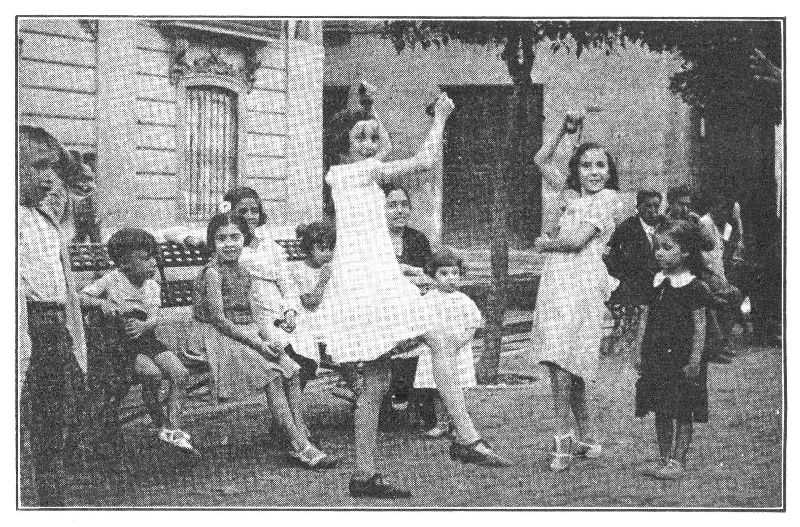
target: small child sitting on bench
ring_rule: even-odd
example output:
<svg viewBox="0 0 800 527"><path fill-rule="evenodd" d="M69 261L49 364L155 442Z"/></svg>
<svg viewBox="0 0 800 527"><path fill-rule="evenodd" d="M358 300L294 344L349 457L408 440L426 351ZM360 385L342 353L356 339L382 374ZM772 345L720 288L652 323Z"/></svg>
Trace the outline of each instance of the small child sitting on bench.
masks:
<svg viewBox="0 0 800 527"><path fill-rule="evenodd" d="M119 407L131 385L138 381L142 382L142 397L155 427L159 429L158 438L178 448L193 451L189 434L181 430L182 409L188 380L188 372L179 359L156 338L155 329L159 323L160 287L153 277L157 269L156 264L157 245L153 235L141 229L124 228L112 235L108 242L108 254L117 267L82 290L81 297L82 306L101 308L107 322L104 351L97 367L90 411L98 426L107 426L109 417L115 424ZM165 413L157 397L164 377L170 381Z"/></svg>

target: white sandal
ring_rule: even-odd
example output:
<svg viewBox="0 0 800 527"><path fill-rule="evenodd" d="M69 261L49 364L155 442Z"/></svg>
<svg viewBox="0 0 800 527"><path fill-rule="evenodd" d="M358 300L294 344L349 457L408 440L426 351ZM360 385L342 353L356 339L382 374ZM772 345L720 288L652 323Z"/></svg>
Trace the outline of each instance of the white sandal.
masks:
<svg viewBox="0 0 800 527"><path fill-rule="evenodd" d="M190 444L191 435L179 429L170 430L163 427L159 433L159 439L168 443L178 448L192 452L197 453L196 449Z"/></svg>
<svg viewBox="0 0 800 527"><path fill-rule="evenodd" d="M553 436L554 448L551 453L552 460L550 464L550 469L555 472L561 472L570 468L574 459L573 450L573 445L575 441L574 432L572 430L567 434ZM567 442L566 447L563 446L565 441Z"/></svg>

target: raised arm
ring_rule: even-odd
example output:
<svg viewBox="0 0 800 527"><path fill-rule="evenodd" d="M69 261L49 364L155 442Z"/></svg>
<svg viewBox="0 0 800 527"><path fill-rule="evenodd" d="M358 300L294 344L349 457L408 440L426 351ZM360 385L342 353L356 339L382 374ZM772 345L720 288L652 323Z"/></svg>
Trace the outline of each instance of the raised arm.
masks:
<svg viewBox="0 0 800 527"><path fill-rule="evenodd" d="M435 105L435 113L432 126L426 139L415 156L407 159L394 161L382 164L380 172L374 177L379 184L393 183L408 188L418 188L426 179L421 172L433 169L440 156L444 127L447 119L454 108L454 104L444 92L438 98Z"/></svg>
<svg viewBox="0 0 800 527"><path fill-rule="evenodd" d="M552 135L542 146L535 156L534 160L544 179L553 190L560 191L564 188L566 178L556 163L554 158L557 147L564 136L568 133L573 133L584 119L582 115L567 112L564 119L556 134Z"/></svg>

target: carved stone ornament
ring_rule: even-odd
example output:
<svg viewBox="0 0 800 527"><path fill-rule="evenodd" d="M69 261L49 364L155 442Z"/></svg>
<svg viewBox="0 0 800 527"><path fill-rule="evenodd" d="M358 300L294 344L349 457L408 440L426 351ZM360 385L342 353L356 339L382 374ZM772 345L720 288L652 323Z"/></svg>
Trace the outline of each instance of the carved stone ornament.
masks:
<svg viewBox="0 0 800 527"><path fill-rule="evenodd" d="M78 21L82 29L91 36L93 40L97 41L98 29L98 19L79 19Z"/></svg>
<svg viewBox="0 0 800 527"><path fill-rule="evenodd" d="M200 75L211 75L231 78L243 83L248 92L252 89L255 79L255 72L260 68L261 63L257 56L258 45L254 43L237 41L228 37L217 37L206 34L195 34L177 29L166 25L157 25L164 35L172 41L169 72L170 81L177 86L182 77ZM226 45L242 51L244 56L244 63L240 66L230 63L223 58L223 49ZM190 48L196 53L197 48L203 50L201 56L193 59L186 59Z"/></svg>

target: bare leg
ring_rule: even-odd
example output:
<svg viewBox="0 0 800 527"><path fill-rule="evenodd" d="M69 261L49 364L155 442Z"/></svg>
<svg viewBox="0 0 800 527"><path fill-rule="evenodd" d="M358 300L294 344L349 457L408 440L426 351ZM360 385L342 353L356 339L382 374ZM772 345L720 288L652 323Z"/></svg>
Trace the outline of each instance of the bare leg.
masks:
<svg viewBox="0 0 800 527"><path fill-rule="evenodd" d="M301 385L302 387L302 383L299 372L283 382L284 388L286 395L288 406L294 421L295 425L300 432L308 438L309 432L304 420L305 405Z"/></svg>
<svg viewBox="0 0 800 527"><path fill-rule="evenodd" d="M572 376L570 399L570 406L574 415L577 425L577 430L578 440L588 443L597 443L597 433L595 419L595 402L591 395L587 394L586 383L582 378L576 376Z"/></svg>
<svg viewBox="0 0 800 527"><path fill-rule="evenodd" d="M165 425L163 413L158 399L158 395L162 379L162 373L156 364L147 356L140 354L136 356L134 370L136 375L142 382L142 398L145 406L154 422L155 425L163 427Z"/></svg>
<svg viewBox="0 0 800 527"><path fill-rule="evenodd" d="M572 428L570 417L572 394L572 376L564 370L553 366L548 366L549 370L553 397L554 413L556 420L556 435L564 435L569 433Z"/></svg>
<svg viewBox="0 0 800 527"><path fill-rule="evenodd" d="M293 416L289 408L281 377L277 377L269 382L265 388L269 406L274 417L273 426L277 426L286 434L290 441L292 448L296 451L301 451L307 448L310 444L306 436L299 430L295 424Z"/></svg>
<svg viewBox="0 0 800 527"><path fill-rule="evenodd" d="M165 352L155 356L154 361L162 373L166 375L170 382L169 392L167 398L167 409L165 419L165 427L172 429L180 429L182 424L182 411L185 399L189 376L188 372L178 358L170 352Z"/></svg>
<svg viewBox="0 0 800 527"><path fill-rule="evenodd" d="M374 456L377 445L377 432L379 412L382 400L388 390L390 379L390 365L387 358L380 358L373 361L364 362L363 389L358 396L356 408L354 414L356 467L354 473L354 479L364 480L373 476L376 472Z"/></svg>
<svg viewBox="0 0 800 527"><path fill-rule="evenodd" d="M446 407L441 397L437 395L434 400L434 406L438 424L446 424L448 425L453 421L449 415Z"/></svg>
<svg viewBox="0 0 800 527"><path fill-rule="evenodd" d="M456 378L457 366L456 357L458 350L451 345L446 336L437 332L429 332L423 337L431 350L434 379L441 397L454 424L458 441L462 444L470 444L480 439L479 435L470 416L467 411L463 390Z"/></svg>

